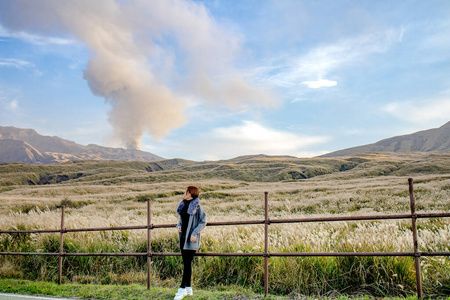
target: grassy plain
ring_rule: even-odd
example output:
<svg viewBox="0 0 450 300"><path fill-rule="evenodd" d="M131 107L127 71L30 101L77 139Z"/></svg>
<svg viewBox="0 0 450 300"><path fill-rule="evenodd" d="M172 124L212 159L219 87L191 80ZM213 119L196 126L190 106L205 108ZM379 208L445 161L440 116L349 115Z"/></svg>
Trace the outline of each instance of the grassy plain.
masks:
<svg viewBox="0 0 450 300"><path fill-rule="evenodd" d="M145 286L137 284L123 285L108 285L70 284L59 285L55 283L45 282L37 282L25 280L13 279L0 279L0 292L7 293L57 296L86 299L122 299L145 300L150 299L167 300L172 299L176 289L170 288L155 287L148 291ZM195 289L195 295L185 298L191 300L247 300L251 299L280 300L292 300L296 299L307 300L317 300L317 297L310 297L306 296L298 297L273 295L269 294L266 298L264 295L254 293L253 291L237 286L216 288L205 290ZM359 297L340 296L331 298L327 297L321 298L323 300L371 300L369 296ZM417 300L417 296L405 297L394 297L384 298L384 300ZM450 300L450 297L441 299Z"/></svg>
<svg viewBox="0 0 450 300"><path fill-rule="evenodd" d="M66 228L144 225L147 219L145 198L152 198L152 224L177 223L175 209L186 186L192 184L199 186L203 205L210 221L261 219L264 213L264 191L269 191L269 213L271 218L408 213L409 205L407 178L414 177L417 210L421 212L450 211L450 154L371 154L337 159L278 157L241 157L232 160L202 163L180 160L146 163L83 161L52 165L0 164L0 229L55 229L60 227L60 206L66 205ZM311 295L332 297L341 295L408 296L415 294L414 260L408 257L272 258L269 267L270 293L281 295ZM412 251L411 220L390 221L311 223L270 225L269 252L295 252ZM91 284L129 284L146 282L146 258L126 257L69 257L64 259L64 282ZM248 258L197 257L194 270L194 286L199 288L237 286L247 287L256 293L263 293L263 266L261 258ZM64 246L66 252L146 252L146 231L127 231L71 233L65 235ZM263 252L263 225L227 227L208 227L203 231L201 252ZM40 256L26 257L0 256L0 277L55 281L57 277L57 258ZM450 295L450 259L446 257L421 257L424 293L432 297ZM26 251L59 252L59 234L1 234L0 251ZM450 251L450 223L448 219L419 220L419 243L421 251ZM181 260L178 256L154 259L152 278L153 285L166 288L175 288L181 276ZM171 229L154 229L152 233L152 251L177 252L177 233Z"/></svg>

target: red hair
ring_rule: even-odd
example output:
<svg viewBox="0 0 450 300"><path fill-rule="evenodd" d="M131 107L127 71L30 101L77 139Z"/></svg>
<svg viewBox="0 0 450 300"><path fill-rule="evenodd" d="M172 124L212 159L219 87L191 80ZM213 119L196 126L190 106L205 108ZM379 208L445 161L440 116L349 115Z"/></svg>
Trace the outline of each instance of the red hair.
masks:
<svg viewBox="0 0 450 300"><path fill-rule="evenodd" d="M193 186L188 186L187 189L188 193L189 192L193 199L197 198L198 197L200 192L198 188L199 187Z"/></svg>

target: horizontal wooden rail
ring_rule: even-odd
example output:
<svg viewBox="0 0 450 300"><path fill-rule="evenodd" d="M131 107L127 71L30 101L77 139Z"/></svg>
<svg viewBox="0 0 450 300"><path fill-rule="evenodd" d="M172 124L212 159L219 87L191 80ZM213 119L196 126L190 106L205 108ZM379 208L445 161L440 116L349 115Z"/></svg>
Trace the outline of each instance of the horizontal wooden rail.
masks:
<svg viewBox="0 0 450 300"><path fill-rule="evenodd" d="M269 224L307 223L320 222L349 221L393 220L404 219L411 219L412 217L423 218L450 217L450 213L418 213L416 214L405 214L383 215L348 216L332 217L295 218L293 219L269 219ZM166 228L173 228L178 224L174 223L169 224L158 224L130 226L105 227L91 228L76 228L72 229L66 228L61 232L67 233L74 232L101 231L132 230ZM208 222L205 226L218 226L241 225L261 225L265 224L265 220L252 220L248 221L234 221L212 222ZM54 230L0 230L0 234L33 233L61 233L60 229Z"/></svg>
<svg viewBox="0 0 450 300"><path fill-rule="evenodd" d="M300 257L311 256L407 256L414 257L418 255L419 257L424 256L450 256L450 252L446 251L439 252L363 252L273 252L269 252L267 256L270 257L285 257L296 256ZM63 256L181 256L181 252L160 252L150 253L145 252L141 253L65 253L60 254ZM239 252L228 253L202 252L196 252L194 256L246 256L263 257L267 255L262 252L253 253ZM0 252L0 255L17 255L21 256L34 255L40 255L59 256L60 253L23 252L22 252Z"/></svg>
<svg viewBox="0 0 450 300"><path fill-rule="evenodd" d="M52 256L58 256L61 254L59 253L54 253L36 252L0 252L0 255L16 255L20 256L35 255Z"/></svg>
<svg viewBox="0 0 450 300"><path fill-rule="evenodd" d="M59 230L0 230L0 233L10 234L23 233L59 233L62 231L58 229Z"/></svg>

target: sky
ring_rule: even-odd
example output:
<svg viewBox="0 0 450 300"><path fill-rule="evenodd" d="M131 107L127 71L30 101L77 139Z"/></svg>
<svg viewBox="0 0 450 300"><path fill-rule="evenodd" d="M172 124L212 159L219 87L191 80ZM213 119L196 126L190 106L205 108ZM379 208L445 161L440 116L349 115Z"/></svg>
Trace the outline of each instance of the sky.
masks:
<svg viewBox="0 0 450 300"><path fill-rule="evenodd" d="M166 158L183 158L197 161L227 159L242 155L260 154L311 157L346 148L372 143L382 139L442 126L450 120L450 0L411 1L287 0L192 1L182 0L95 0L1 0L0 5L0 125L34 129L42 135L57 136L85 145L91 144L141 149Z"/></svg>

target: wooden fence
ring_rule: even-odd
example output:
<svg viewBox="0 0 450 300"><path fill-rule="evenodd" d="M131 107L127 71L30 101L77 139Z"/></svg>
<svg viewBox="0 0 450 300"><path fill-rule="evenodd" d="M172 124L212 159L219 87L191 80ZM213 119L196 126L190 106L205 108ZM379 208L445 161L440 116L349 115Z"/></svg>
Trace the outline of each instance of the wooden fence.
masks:
<svg viewBox="0 0 450 300"><path fill-rule="evenodd" d="M419 252L417 228L417 219L422 218L450 217L450 213L416 213L415 208L415 202L413 184L413 178L408 178L411 212L406 214L384 215L348 216L287 219L270 219L268 205L268 192L264 193L264 220L257 220L222 222L208 222L207 226L251 225L260 224L264 224L264 252L250 253L227 253L197 252L195 256L247 256L264 257L264 284L265 296L269 291L268 272L269 257L286 257L351 256L407 256L414 257L415 265L417 288L417 295L419 299L423 298L420 265L420 256L450 256L450 252ZM273 253L269 252L269 246L268 233L270 224L317 222L350 221L385 220L392 220L395 219L411 219L412 223L413 246L414 252L319 252ZM152 257L159 256L180 256L182 253L154 252L151 251L151 231L160 228L175 228L176 224L151 224L151 202L149 198L147 201L147 225L94 228L89 228L71 229L65 228L64 218L65 214L65 207L63 206L61 210L61 225L60 229L48 230L1 230L0 234L17 233L60 233L60 248L59 253L21 252L0 252L0 255L36 255L59 256L59 262L58 283L61 284L63 258L70 256L147 256L147 288L151 289L151 283L150 278ZM120 230L147 230L147 253L66 253L63 249L64 234L72 232L103 231Z"/></svg>

